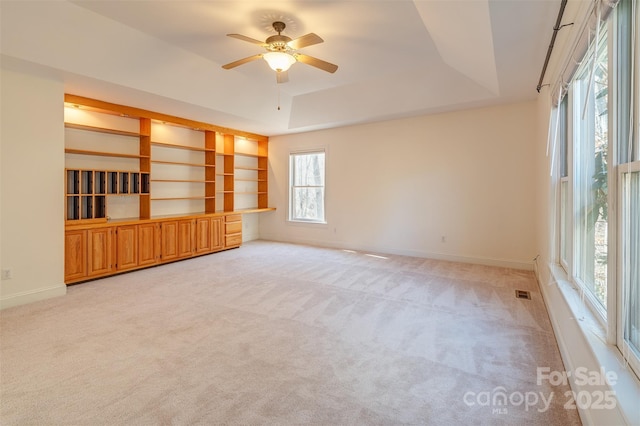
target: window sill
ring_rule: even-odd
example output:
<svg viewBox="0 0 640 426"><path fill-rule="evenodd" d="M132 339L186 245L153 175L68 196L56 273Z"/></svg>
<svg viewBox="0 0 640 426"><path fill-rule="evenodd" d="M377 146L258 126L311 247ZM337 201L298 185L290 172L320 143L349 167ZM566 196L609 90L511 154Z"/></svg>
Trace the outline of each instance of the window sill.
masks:
<svg viewBox="0 0 640 426"><path fill-rule="evenodd" d="M581 301L580 294L570 282L564 270L558 265L550 265L551 284L541 287L566 368L570 372L581 366L591 372L601 373L600 367L606 372L616 373L617 379L613 385L605 385L610 390L614 391L617 401L616 408L609 410L600 410L590 407L579 408L581 418L584 424L640 424L640 409L637 404L640 399L640 381L628 365L626 367L617 347L606 343L606 332L591 310ZM570 378L571 387L575 394L586 392L593 396L599 387L588 384L580 386L574 379ZM552 290L554 281L562 301L558 300L558 296ZM567 310L562 312L563 304L557 302L563 302ZM581 336L569 335L571 332Z"/></svg>
<svg viewBox="0 0 640 426"><path fill-rule="evenodd" d="M311 221L295 220L291 220L289 219L285 222L289 225L291 225L298 226L296 225L305 226L310 226L308 225L315 226L326 226L329 224L325 221L321 222L317 221Z"/></svg>

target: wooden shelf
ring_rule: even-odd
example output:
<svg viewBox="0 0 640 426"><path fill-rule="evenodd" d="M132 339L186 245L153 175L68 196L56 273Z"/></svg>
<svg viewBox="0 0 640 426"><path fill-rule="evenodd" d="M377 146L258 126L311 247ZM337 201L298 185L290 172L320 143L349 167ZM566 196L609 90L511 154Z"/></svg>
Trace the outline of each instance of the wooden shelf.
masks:
<svg viewBox="0 0 640 426"><path fill-rule="evenodd" d="M215 181L211 180L190 180L170 179L151 179L151 182L168 182L189 183L215 183Z"/></svg>
<svg viewBox="0 0 640 426"><path fill-rule="evenodd" d="M267 156L263 155L256 154L252 154L239 152L235 152L235 155L240 156L256 158L267 158Z"/></svg>
<svg viewBox="0 0 640 426"><path fill-rule="evenodd" d="M268 170L266 168L250 167L240 166L236 166L235 169L239 170L243 170L260 171L264 171Z"/></svg>
<svg viewBox="0 0 640 426"><path fill-rule="evenodd" d="M158 201L177 200L198 200L209 199L213 199L216 197L208 196L194 196L192 197L163 197L151 198L151 201Z"/></svg>
<svg viewBox="0 0 640 426"><path fill-rule="evenodd" d="M264 179L254 179L240 178L236 178L235 181L239 181L256 182L265 182L268 180Z"/></svg>
<svg viewBox="0 0 640 426"><path fill-rule="evenodd" d="M275 211L277 209L274 207L269 207L265 208L251 208L234 210L234 213L239 213L243 214L248 213L258 213L271 211Z"/></svg>
<svg viewBox="0 0 640 426"><path fill-rule="evenodd" d="M216 166L212 164L193 163L183 162L170 161L152 160L151 163L154 164L161 164L178 165L196 167L203 167L212 168Z"/></svg>
<svg viewBox="0 0 640 426"><path fill-rule="evenodd" d="M172 144L159 142L151 141L151 145L154 146L169 148L180 149L196 151L201 152L215 152L215 149L210 149L198 147L188 146L184 145Z"/></svg>
<svg viewBox="0 0 640 426"><path fill-rule="evenodd" d="M126 136L137 137L141 136L139 132L134 132L100 127L85 125L74 123L65 123L65 127L73 129L104 133L111 134Z"/></svg>
<svg viewBox="0 0 640 426"><path fill-rule="evenodd" d="M112 157L125 158L142 159L146 158L150 158L149 156L145 156L136 154L130 154L107 152L98 151L82 150L78 149L66 148L64 153L71 154L89 155L96 156Z"/></svg>
<svg viewBox="0 0 640 426"><path fill-rule="evenodd" d="M103 187L94 186L93 193L65 195L67 217L88 216L91 208L100 215L106 215L106 199L113 194L139 196L139 206L125 201L126 216L135 216L133 209L139 208L138 220L147 220L154 216L153 205L160 211L179 214L179 210L191 207L178 204L165 206L151 203L175 200L200 200L203 204L203 213L209 214L221 211L226 213L249 208L252 212L267 206L268 137L262 136L157 113L66 94L65 105L76 108L65 108L66 120L64 127L82 132L67 132L67 143L73 146L65 149L67 164L80 172L95 168L93 158L103 157L105 164L112 164L113 168L132 168L117 159L130 159L140 164L121 181L130 186L104 191ZM163 189L170 188L173 183L176 191L167 194L176 196L161 196L162 192L151 194L150 185ZM108 176L99 178L108 185L121 185L120 175L112 179ZM111 138L90 138L90 132L116 135ZM187 129L156 128L158 122ZM93 197L93 206L89 205L88 197ZM81 176L77 182L85 182Z"/></svg>

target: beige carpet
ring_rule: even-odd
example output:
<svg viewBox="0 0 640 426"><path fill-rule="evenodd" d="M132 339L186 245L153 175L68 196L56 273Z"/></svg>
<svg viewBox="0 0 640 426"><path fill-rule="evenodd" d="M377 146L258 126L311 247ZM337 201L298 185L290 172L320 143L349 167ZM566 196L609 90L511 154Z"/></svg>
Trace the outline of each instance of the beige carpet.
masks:
<svg viewBox="0 0 640 426"><path fill-rule="evenodd" d="M0 424L5 425L74 425L311 424L334 425L404 424L512 424L563 425L580 424L576 411L564 409L566 388L536 383L536 367L564 370L539 290L531 272L397 256L375 257L360 253L261 241L254 241L234 250L73 286L67 296L0 311ZM521 400L536 393L547 399L554 393L548 410L542 400L528 407ZM532 300L515 299L514 289L532 290Z"/></svg>

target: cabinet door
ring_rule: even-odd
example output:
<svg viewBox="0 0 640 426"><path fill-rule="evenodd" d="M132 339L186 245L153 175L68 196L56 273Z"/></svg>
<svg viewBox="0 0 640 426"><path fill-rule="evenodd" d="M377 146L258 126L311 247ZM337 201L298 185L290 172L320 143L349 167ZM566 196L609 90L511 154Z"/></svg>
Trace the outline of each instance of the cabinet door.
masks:
<svg viewBox="0 0 640 426"><path fill-rule="evenodd" d="M196 227L195 250L198 254L210 252L212 248L211 239L211 221L209 217L196 219Z"/></svg>
<svg viewBox="0 0 640 426"><path fill-rule="evenodd" d="M160 248L161 244L160 239L160 225L156 223L148 223L144 224L138 225L138 266L157 264L160 260Z"/></svg>
<svg viewBox="0 0 640 426"><path fill-rule="evenodd" d="M112 242L113 228L109 227L105 228L97 228L87 230L88 253L88 267L87 276L93 276L107 274L112 272L112 253Z"/></svg>
<svg viewBox="0 0 640 426"><path fill-rule="evenodd" d="M119 271L133 268L138 265L138 229L137 225L128 225L126 226L119 226L117 229L117 269Z"/></svg>
<svg viewBox="0 0 640 426"><path fill-rule="evenodd" d="M211 217L211 239L212 251L216 251L224 249L224 217Z"/></svg>
<svg viewBox="0 0 640 426"><path fill-rule="evenodd" d="M162 261L166 261L178 258L178 221L170 221L168 222L162 222L161 227L161 257Z"/></svg>
<svg viewBox="0 0 640 426"><path fill-rule="evenodd" d="M67 282L84 278L87 274L87 234L85 230L65 231L65 282Z"/></svg>
<svg viewBox="0 0 640 426"><path fill-rule="evenodd" d="M195 238L195 220L182 220L178 222L178 257L188 257L193 255L195 250L195 246L194 242Z"/></svg>

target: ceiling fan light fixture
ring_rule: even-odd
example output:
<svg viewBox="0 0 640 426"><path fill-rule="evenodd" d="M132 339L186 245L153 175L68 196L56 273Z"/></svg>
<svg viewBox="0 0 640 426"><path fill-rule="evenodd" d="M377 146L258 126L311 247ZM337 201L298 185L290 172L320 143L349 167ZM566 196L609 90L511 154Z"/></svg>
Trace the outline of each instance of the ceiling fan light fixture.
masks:
<svg viewBox="0 0 640 426"><path fill-rule="evenodd" d="M277 72L282 72L286 71L290 68L292 64L296 62L296 58L292 55L284 52L268 52L263 55L263 57L268 64L270 68Z"/></svg>

